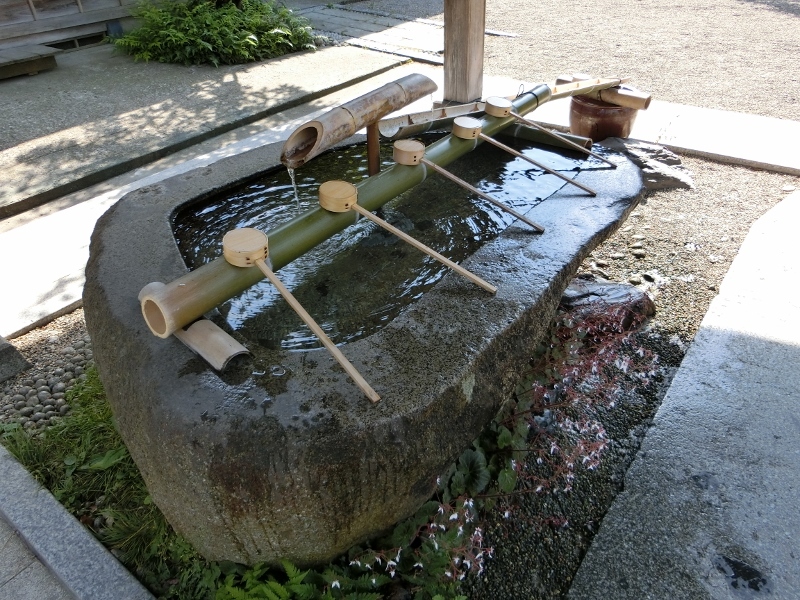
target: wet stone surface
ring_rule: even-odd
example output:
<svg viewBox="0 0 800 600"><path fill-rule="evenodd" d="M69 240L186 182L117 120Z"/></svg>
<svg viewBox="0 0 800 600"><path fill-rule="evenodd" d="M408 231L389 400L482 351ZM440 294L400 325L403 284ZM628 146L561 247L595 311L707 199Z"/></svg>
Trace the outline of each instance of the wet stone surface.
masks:
<svg viewBox="0 0 800 600"><path fill-rule="evenodd" d="M148 331L135 298L149 281L170 281L187 272L171 234L170 216L180 204L207 195L276 162L279 148L267 147L129 194L103 217L94 233L85 291L86 321L98 355L98 368L121 433L156 503L173 526L209 558L249 563L287 558L301 565L325 561L410 514L432 494L437 476L481 431L516 384L518 373L527 361L531 341L541 336L579 263L620 224L636 202L642 186L638 169L623 157L614 157L620 168L580 173L580 181L598 190L596 198L567 187L529 211L529 216L547 228L542 236L513 224L462 263L499 287L494 298L450 273L377 333L345 346L343 351L384 399L372 406L326 353L259 349L263 364L241 365L237 372L221 378L174 339L158 339ZM261 376L273 364L286 370L284 377ZM132 237L130 223L148 224Z"/></svg>

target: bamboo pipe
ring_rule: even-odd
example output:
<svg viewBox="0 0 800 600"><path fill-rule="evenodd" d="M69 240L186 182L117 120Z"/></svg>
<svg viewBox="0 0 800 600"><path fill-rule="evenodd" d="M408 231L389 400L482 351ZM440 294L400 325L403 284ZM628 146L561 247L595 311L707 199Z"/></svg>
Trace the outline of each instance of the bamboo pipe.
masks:
<svg viewBox="0 0 800 600"><path fill-rule="evenodd" d="M143 296L141 306L145 319L153 334L165 338L264 278L259 269L235 269L222 258L218 258ZM274 272L355 222L357 217L353 212L333 214L318 206L271 231L269 235L272 268ZM369 210L376 210L391 199L424 181L427 175L425 166L406 166L396 164L373 177L364 180L357 185L360 205ZM426 148L427 159L440 166L445 166L476 147L480 140L465 140L449 135ZM546 84L540 84L514 99L513 103L517 112L524 115L551 99L551 88ZM482 129L490 135L514 123L513 117L501 119L491 117L482 119ZM620 80L609 80L605 85L617 85Z"/></svg>
<svg viewBox="0 0 800 600"><path fill-rule="evenodd" d="M474 102L469 104L445 106L429 111L405 115L379 121L378 125L381 136L389 140L394 140L419 134L428 131L450 126L454 117L483 112L484 110L484 102Z"/></svg>
<svg viewBox="0 0 800 600"><path fill-rule="evenodd" d="M613 162L598 154L578 144L571 141L562 135L546 128L534 122L524 118L516 112L511 111L511 116L513 116L520 122L540 131L548 136L560 141L568 146L588 155L598 159L616 169L617 165Z"/></svg>
<svg viewBox="0 0 800 600"><path fill-rule="evenodd" d="M362 128L390 113L434 92L437 88L436 84L426 76L419 74L411 74L395 81L333 109L316 119L301 126L291 134L284 144L281 155L281 162L288 168L297 168L315 156L339 142L353 135Z"/></svg>
<svg viewBox="0 0 800 600"><path fill-rule="evenodd" d="M379 402L380 397L304 308L269 267L265 261L269 255L268 244L268 236L259 230L251 228L242 228L228 231L223 238L223 250L224 258L232 265L239 267L248 267L257 266L260 270L278 290L290 306L311 330L357 385L373 403Z"/></svg>
<svg viewBox="0 0 800 600"><path fill-rule="evenodd" d="M586 94L588 97L614 105L642 110L648 109L652 99L651 94L637 90L629 86L619 86L593 92ZM556 83L568 83L588 80L588 76L581 74L563 75L556 80Z"/></svg>
<svg viewBox="0 0 800 600"><path fill-rule="evenodd" d="M518 121L534 128L568 145L568 146L588 155L596 158L616 168L616 164L598 154L593 152L582 146L564 138L560 135L524 118L513 110L511 102L505 98L499 97L491 97L486 100L486 113L492 116L501 117L513 116Z"/></svg>
<svg viewBox="0 0 800 600"><path fill-rule="evenodd" d="M540 233L544 233L544 227L534 222L505 204L488 195L434 163L424 158L425 146L417 140L399 140L394 143L393 158L398 164L412 165L421 163L431 168L441 175L505 211L527 224Z"/></svg>
<svg viewBox="0 0 800 600"><path fill-rule="evenodd" d="M337 213L346 212L352 210L370 220L419 250L427 254L485 290L493 294L497 292L497 288L471 272L448 259L439 253L381 219L362 207L358 205L358 192L357 187L345 181L333 180L322 184L319 189L319 203L326 210Z"/></svg>
<svg viewBox="0 0 800 600"><path fill-rule="evenodd" d="M573 180L558 172L553 170L508 146L482 133L481 128L481 122L470 117L459 117L455 119L452 134L463 139L477 138L487 142L503 150L536 166L544 171L557 177L587 192L592 196L596 196L596 192L587 186Z"/></svg>

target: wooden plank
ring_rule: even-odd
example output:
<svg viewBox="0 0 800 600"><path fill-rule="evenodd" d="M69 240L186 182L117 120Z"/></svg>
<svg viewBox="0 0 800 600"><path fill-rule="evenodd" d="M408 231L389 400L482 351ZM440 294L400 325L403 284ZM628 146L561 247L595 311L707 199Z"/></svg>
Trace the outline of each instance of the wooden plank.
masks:
<svg viewBox="0 0 800 600"><path fill-rule="evenodd" d="M30 46L24 46L0 50L0 64L7 65L49 57L61 52L60 50L40 45L32 45Z"/></svg>
<svg viewBox="0 0 800 600"><path fill-rule="evenodd" d="M76 12L57 19L44 19L36 21L0 26L0 41L18 37L57 30L67 29L75 27L108 21L130 16L130 9L126 7L117 7L83 13L77 13L77 4L75 8Z"/></svg>
<svg viewBox="0 0 800 600"><path fill-rule="evenodd" d="M444 7L445 30L444 51L444 81L443 92L445 101L466 103L479 99L482 95L484 48L485 10L486 0L445 0Z"/></svg>
<svg viewBox="0 0 800 600"><path fill-rule="evenodd" d="M119 0L81 0L84 10L87 13L92 11L105 9L119 7L120 5Z"/></svg>
<svg viewBox="0 0 800 600"><path fill-rule="evenodd" d="M7 39L2 39L2 30L0 30L0 49L14 48L31 44L42 44L51 43L105 33L106 29L105 22L91 24L72 27L64 29L58 29Z"/></svg>
<svg viewBox="0 0 800 600"><path fill-rule="evenodd" d="M52 56L46 56L44 57L37 57L29 60L16 62L12 64L0 64L0 79L8 78L21 75L32 75L45 70L56 68L56 59Z"/></svg>
<svg viewBox="0 0 800 600"><path fill-rule="evenodd" d="M37 20L43 20L61 17L77 13L80 14L79 8L75 0L33 0L33 4L36 10Z"/></svg>
<svg viewBox="0 0 800 600"><path fill-rule="evenodd" d="M28 4L27 0L2 0L0 3L0 24L9 24L33 21L34 17Z"/></svg>

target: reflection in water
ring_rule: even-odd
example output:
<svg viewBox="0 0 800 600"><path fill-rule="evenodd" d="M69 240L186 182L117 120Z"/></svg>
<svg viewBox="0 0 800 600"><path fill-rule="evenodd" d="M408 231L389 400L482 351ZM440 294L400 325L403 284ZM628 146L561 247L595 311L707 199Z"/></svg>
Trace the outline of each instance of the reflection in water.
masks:
<svg viewBox="0 0 800 600"><path fill-rule="evenodd" d="M279 277L336 344L345 343L374 333L443 277L449 269L363 218L279 271ZM295 172L296 188L284 169L277 169L238 190L186 208L176 217L175 234L187 265L192 269L221 256L221 239L229 229L252 226L266 232L317 205L318 186L329 179L340 179L356 183L368 176L365 145L330 150ZM431 174L426 181L386 204L378 213L382 218L459 264L487 241L494 238L515 219L502 210L478 198L442 177ZM566 184L562 181L486 143L447 167L454 174L523 214ZM294 350L320 348L320 342L281 298L276 289L264 280L219 307L231 327L266 348ZM517 143L514 147L552 168L567 172L602 167L602 162ZM390 144L383 144L382 169L392 165ZM428 145L436 139L428 135L423 141ZM483 276L491 282L490 272Z"/></svg>

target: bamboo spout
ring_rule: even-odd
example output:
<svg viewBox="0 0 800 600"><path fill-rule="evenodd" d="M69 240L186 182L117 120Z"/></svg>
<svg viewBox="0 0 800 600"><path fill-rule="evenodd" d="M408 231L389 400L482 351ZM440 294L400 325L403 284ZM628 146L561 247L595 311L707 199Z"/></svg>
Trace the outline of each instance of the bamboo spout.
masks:
<svg viewBox="0 0 800 600"><path fill-rule="evenodd" d="M331 110L320 117L303 125L293 132L284 144L281 155L281 162L289 168L296 168L335 144L355 134L359 129L377 121L388 114L434 92L437 88L436 84L426 76L419 74L411 74L395 81Z"/></svg>

